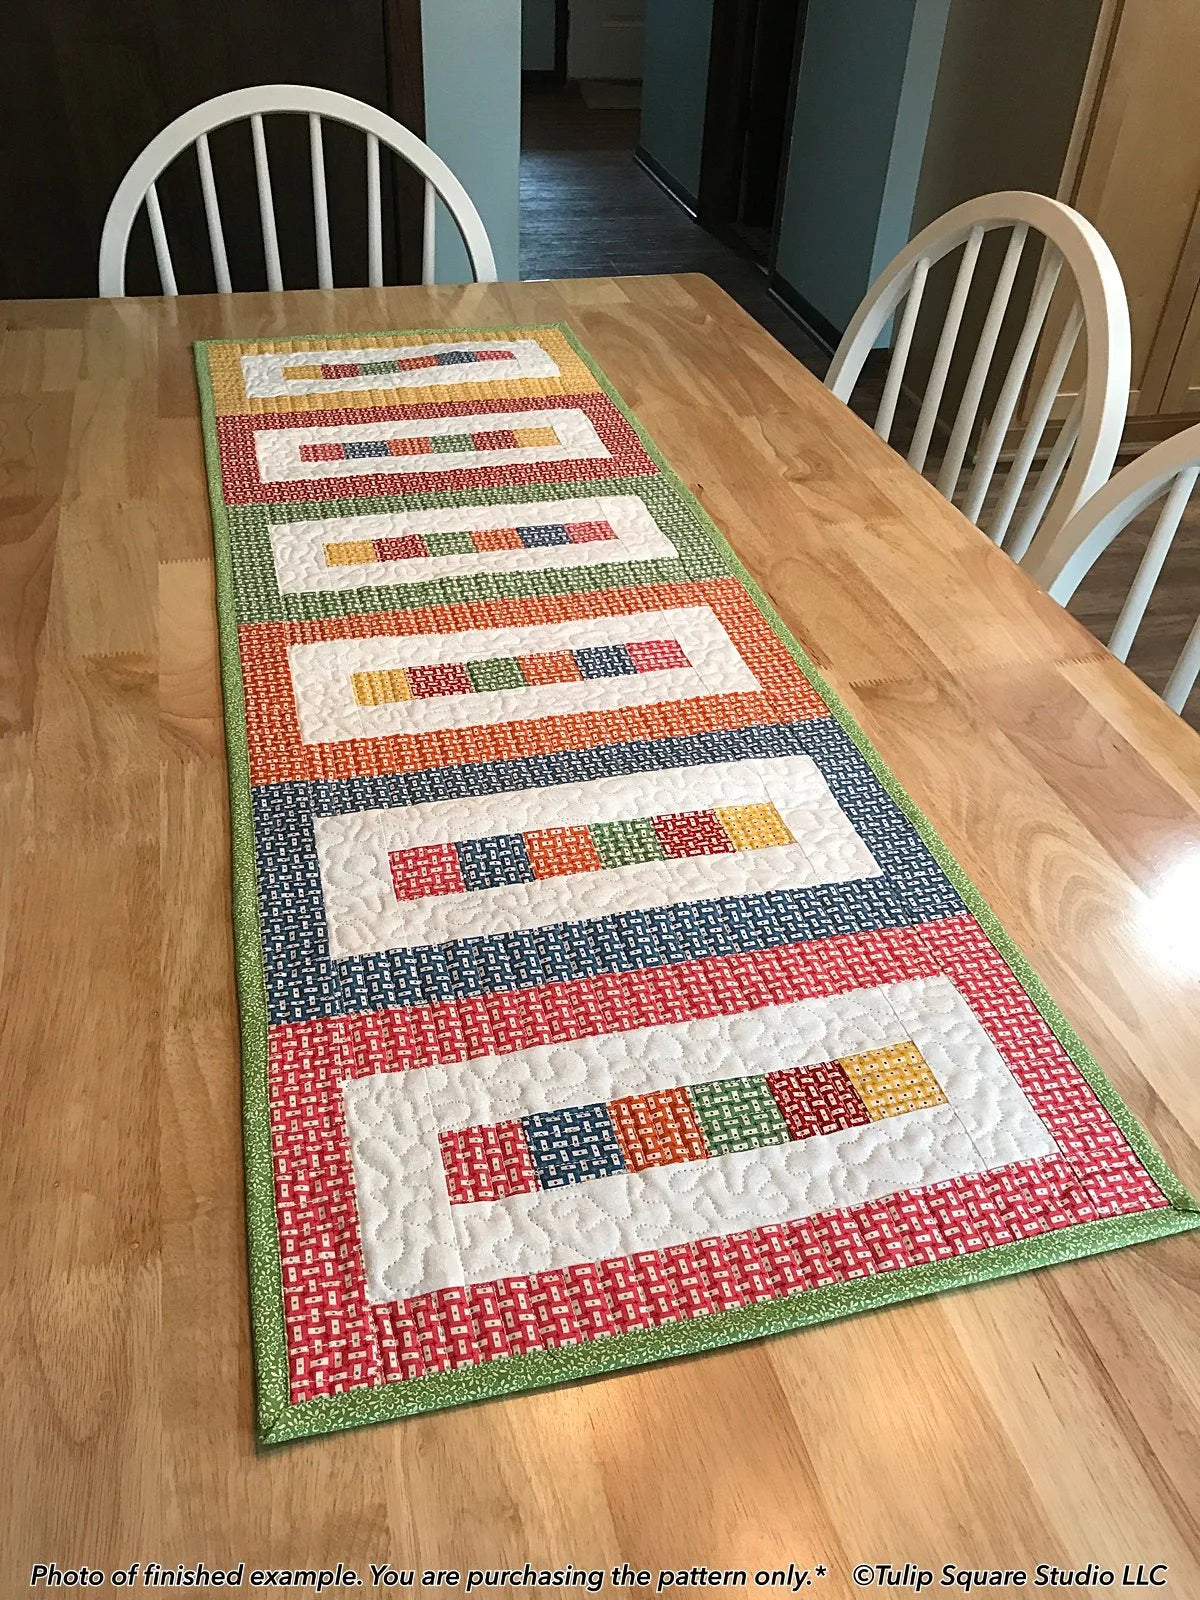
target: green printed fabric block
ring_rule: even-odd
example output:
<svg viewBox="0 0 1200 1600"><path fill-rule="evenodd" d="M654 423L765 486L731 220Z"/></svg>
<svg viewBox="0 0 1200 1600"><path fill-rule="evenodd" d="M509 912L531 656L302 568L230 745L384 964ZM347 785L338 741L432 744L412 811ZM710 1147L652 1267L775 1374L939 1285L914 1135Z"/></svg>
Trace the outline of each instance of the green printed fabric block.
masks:
<svg viewBox="0 0 1200 1600"><path fill-rule="evenodd" d="M435 531L424 534L425 540L430 556L439 556L470 553L475 549L470 533L463 531Z"/></svg>
<svg viewBox="0 0 1200 1600"><path fill-rule="evenodd" d="M711 1155L718 1155L789 1142L792 1136L764 1078L747 1078L721 1080L692 1087L689 1092Z"/></svg>
<svg viewBox="0 0 1200 1600"><path fill-rule="evenodd" d="M476 692L493 691L525 686L525 681L518 662L514 659L495 658L466 662L466 667L472 686Z"/></svg>
<svg viewBox="0 0 1200 1600"><path fill-rule="evenodd" d="M650 819L642 818L595 824L588 829L604 868L612 868L665 859L665 854Z"/></svg>
<svg viewBox="0 0 1200 1600"><path fill-rule="evenodd" d="M467 452L474 452L476 448L473 438L470 434L435 435L431 437L431 448L436 453Z"/></svg>

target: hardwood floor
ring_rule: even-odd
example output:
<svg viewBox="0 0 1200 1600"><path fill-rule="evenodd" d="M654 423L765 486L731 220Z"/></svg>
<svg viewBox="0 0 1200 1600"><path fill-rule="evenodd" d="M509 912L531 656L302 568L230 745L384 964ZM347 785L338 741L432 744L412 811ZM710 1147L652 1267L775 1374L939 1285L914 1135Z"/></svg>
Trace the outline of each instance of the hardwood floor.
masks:
<svg viewBox="0 0 1200 1600"><path fill-rule="evenodd" d="M639 111L588 109L575 86L527 88L524 95L521 179L521 278L527 279L700 272L712 278L810 370L822 375L830 355L768 293L763 269L700 227L633 159L640 118Z"/></svg>
<svg viewBox="0 0 1200 1600"><path fill-rule="evenodd" d="M700 272L714 279L793 355L818 376L823 376L830 356L767 291L763 270L696 224L632 159L640 122L638 111L587 108L575 85L525 88L521 188L521 274L524 279ZM1200 608L1200 499L1187 512L1128 664L1155 690L1161 691ZM1157 506L1138 519L1099 561L1067 609L1101 640L1107 640L1157 517ZM852 409L871 420L878 401L878 383L866 380L852 398ZM1185 708L1185 720L1200 730L1200 685ZM904 440L906 419L899 414L894 438ZM934 478L941 461L933 454L926 473Z"/></svg>

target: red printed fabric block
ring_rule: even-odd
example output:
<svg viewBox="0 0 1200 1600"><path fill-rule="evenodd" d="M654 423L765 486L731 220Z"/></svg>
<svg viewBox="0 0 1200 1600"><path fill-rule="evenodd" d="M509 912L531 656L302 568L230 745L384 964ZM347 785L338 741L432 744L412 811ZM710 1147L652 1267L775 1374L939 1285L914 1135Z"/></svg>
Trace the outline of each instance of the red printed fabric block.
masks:
<svg viewBox="0 0 1200 1600"><path fill-rule="evenodd" d="M667 858L723 854L734 851L734 845L712 810L654 817L654 828Z"/></svg>
<svg viewBox="0 0 1200 1600"><path fill-rule="evenodd" d="M396 537L386 537L374 541L376 558L381 561L389 561L421 558L430 555L426 540L421 535L403 535Z"/></svg>
<svg viewBox="0 0 1200 1600"><path fill-rule="evenodd" d="M465 887L455 844L440 844L393 851L388 855L396 898L416 900L433 896L465 893Z"/></svg>
<svg viewBox="0 0 1200 1600"><path fill-rule="evenodd" d="M508 1122L445 1132L440 1135L441 1150L451 1202L457 1204L504 1199L510 1196L534 1191L539 1187L521 1121Z"/></svg>
<svg viewBox="0 0 1200 1600"><path fill-rule="evenodd" d="M299 448L300 460L313 462L341 460L346 458L342 443L302 443Z"/></svg>
<svg viewBox="0 0 1200 1600"><path fill-rule="evenodd" d="M511 449L519 447L514 429L496 429L472 434L471 438L474 449L482 451Z"/></svg>
<svg viewBox="0 0 1200 1600"><path fill-rule="evenodd" d="M333 364L322 364L321 373L322 379L328 380L360 377L361 369L360 363Z"/></svg>
<svg viewBox="0 0 1200 1600"><path fill-rule="evenodd" d="M406 668L406 676L413 699L473 693L473 686L466 666L460 663L446 663Z"/></svg>
<svg viewBox="0 0 1200 1600"><path fill-rule="evenodd" d="M804 1139L868 1123L871 1119L865 1105L856 1092L845 1070L836 1061L767 1074L766 1083L782 1114L793 1139Z"/></svg>
<svg viewBox="0 0 1200 1600"><path fill-rule="evenodd" d="M642 673L679 668L688 668L692 665L681 645L675 640L632 641L627 647L636 672Z"/></svg>
<svg viewBox="0 0 1200 1600"><path fill-rule="evenodd" d="M606 521L583 521L565 524L566 533L571 543L580 544L590 542L615 540L617 536L610 523Z"/></svg>

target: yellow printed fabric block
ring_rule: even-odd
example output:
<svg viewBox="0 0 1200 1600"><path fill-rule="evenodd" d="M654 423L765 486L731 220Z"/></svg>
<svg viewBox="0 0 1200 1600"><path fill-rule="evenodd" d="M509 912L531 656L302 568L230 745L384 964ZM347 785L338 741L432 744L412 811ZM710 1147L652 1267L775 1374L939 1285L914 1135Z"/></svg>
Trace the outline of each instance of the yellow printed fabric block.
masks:
<svg viewBox="0 0 1200 1600"><path fill-rule="evenodd" d="M343 565L355 565L372 562L376 559L374 542L369 540L329 543L325 545L326 564L330 566Z"/></svg>
<svg viewBox="0 0 1200 1600"><path fill-rule="evenodd" d="M361 705L371 706L406 701L412 698L412 691L405 672L401 669L361 672L352 674L352 686L356 702Z"/></svg>
<svg viewBox="0 0 1200 1600"><path fill-rule="evenodd" d="M863 1102L871 1119L876 1121L913 1111L946 1103L946 1097L927 1062L914 1044L904 1043L841 1059L840 1063Z"/></svg>
<svg viewBox="0 0 1200 1600"><path fill-rule="evenodd" d="M519 428L514 430L514 435L518 448L536 448L553 447L559 444L559 439L554 427Z"/></svg>
<svg viewBox="0 0 1200 1600"><path fill-rule="evenodd" d="M316 381L322 378L322 367L314 365L298 365L284 368L284 376L291 381Z"/></svg>
<svg viewBox="0 0 1200 1600"><path fill-rule="evenodd" d="M764 803L717 808L716 816L736 849L741 851L796 843L794 837L773 804Z"/></svg>

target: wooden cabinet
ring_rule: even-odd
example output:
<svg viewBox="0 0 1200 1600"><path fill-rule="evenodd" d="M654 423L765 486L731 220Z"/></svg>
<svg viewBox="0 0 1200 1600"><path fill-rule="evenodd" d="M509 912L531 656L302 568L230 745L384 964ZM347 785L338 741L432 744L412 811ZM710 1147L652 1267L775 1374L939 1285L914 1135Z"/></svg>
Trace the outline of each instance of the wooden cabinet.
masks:
<svg viewBox="0 0 1200 1600"><path fill-rule="evenodd" d="M1196 0L1105 0L1059 194L1096 224L1114 252L1124 278L1129 299L1133 341L1132 389L1127 437L1131 442L1161 437L1200 419L1200 5Z"/></svg>

